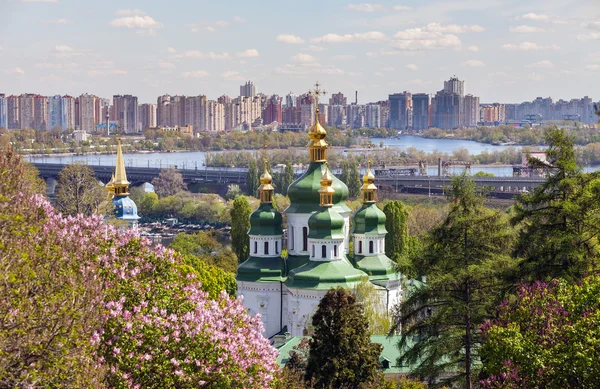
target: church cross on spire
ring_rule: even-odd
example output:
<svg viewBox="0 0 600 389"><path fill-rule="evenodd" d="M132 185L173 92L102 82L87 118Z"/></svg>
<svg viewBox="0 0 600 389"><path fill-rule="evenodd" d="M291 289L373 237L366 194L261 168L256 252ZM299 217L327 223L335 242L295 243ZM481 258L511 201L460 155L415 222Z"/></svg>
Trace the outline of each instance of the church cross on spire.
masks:
<svg viewBox="0 0 600 389"><path fill-rule="evenodd" d="M318 111L319 97L322 95L324 95L328 93L324 90L320 89L321 84L317 81L315 85L315 89L309 91L308 94L315 97L315 102L317 107L317 111Z"/></svg>

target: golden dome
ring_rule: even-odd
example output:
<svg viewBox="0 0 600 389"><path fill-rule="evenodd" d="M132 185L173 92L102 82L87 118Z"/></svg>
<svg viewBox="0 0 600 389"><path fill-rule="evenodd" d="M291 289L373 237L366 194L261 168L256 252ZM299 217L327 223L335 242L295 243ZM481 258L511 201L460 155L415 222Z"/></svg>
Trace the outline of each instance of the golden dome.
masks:
<svg viewBox="0 0 600 389"><path fill-rule="evenodd" d="M335 189L332 187L333 179L330 173L327 165L325 165L325 170L320 181L321 187L318 191L320 195L320 206L333 206L333 194L335 193Z"/></svg>
<svg viewBox="0 0 600 389"><path fill-rule="evenodd" d="M272 182L272 177L268 171L266 167L264 173L260 176L260 180L261 184L265 185L273 183Z"/></svg>
<svg viewBox="0 0 600 389"><path fill-rule="evenodd" d="M272 177L268 171L268 164L266 158L264 161L264 172L260 177L260 181L261 185L258 187L260 198L261 203L271 203L274 190L274 188L272 185Z"/></svg>
<svg viewBox="0 0 600 389"><path fill-rule="evenodd" d="M309 133L309 137L313 140L320 140L325 138L327 134L326 130L323 128L319 121L319 109L317 108L315 112L315 122L310 128L308 132Z"/></svg>
<svg viewBox="0 0 600 389"><path fill-rule="evenodd" d="M374 174L370 171L370 159L368 162L367 170L363 178L363 186L361 187L361 191L363 195L363 202L375 202L375 193L377 189L376 185L374 184L375 178Z"/></svg>

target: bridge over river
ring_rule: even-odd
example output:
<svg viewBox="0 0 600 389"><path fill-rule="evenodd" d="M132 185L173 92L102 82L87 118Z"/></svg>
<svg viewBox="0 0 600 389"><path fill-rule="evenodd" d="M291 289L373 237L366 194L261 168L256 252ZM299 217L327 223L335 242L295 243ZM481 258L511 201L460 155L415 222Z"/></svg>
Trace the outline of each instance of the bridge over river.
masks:
<svg viewBox="0 0 600 389"><path fill-rule="evenodd" d="M409 188L438 189L450 185L450 176L404 175L396 175L386 174L385 169L377 169L376 179L378 185L390 188L397 192L405 191ZM227 185L232 183L244 186L246 182L247 168L214 168L207 167L200 169L178 169L187 184L199 183ZM486 187L497 192L508 192L515 193L533 189L545 182L545 178L535 177L472 177L477 185ZM148 182L159 175L161 169L150 167L127 167L127 175L130 182L135 186ZM47 181L49 193L53 193L59 173L67 164L41 163L32 163L39 171L42 178ZM98 165L89 165L94 171L98 179L105 184L110 180L114 167Z"/></svg>

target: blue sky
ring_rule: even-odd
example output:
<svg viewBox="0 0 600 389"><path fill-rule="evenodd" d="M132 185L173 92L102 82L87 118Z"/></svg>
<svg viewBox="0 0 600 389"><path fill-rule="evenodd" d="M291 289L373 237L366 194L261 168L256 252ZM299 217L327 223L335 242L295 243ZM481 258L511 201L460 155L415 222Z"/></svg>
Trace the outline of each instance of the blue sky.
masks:
<svg viewBox="0 0 600 389"><path fill-rule="evenodd" d="M9 0L0 0L0 93L80 94L86 92L106 97L116 94L135 94L144 102L155 102L159 94L207 95L212 100L223 94L237 96L242 81L253 80L259 91L269 94L304 93L318 79L330 93L340 91L351 97L358 89L360 102L384 100L389 93L405 91L433 93L440 89L443 81L453 75L465 80L465 92L480 96L482 102L519 102L541 96L566 99L588 95L596 100L600 99L600 0L406 0L365 3L336 0L275 1L253 0L192 1L174 0L167 1Z"/></svg>

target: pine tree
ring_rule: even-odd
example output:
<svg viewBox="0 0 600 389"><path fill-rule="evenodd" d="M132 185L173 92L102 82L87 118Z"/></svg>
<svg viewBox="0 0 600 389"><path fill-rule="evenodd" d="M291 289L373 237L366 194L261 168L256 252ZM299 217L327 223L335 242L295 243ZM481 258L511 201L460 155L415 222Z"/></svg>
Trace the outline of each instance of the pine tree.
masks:
<svg viewBox="0 0 600 389"><path fill-rule="evenodd" d="M282 186L280 189L280 193L284 195L287 195L288 188L290 184L294 181L294 172L293 167L291 161L287 160L283 173Z"/></svg>
<svg viewBox="0 0 600 389"><path fill-rule="evenodd" d="M377 377L378 358L381 351L381 345L371 343L369 335L367 319L364 317L362 308L352 293L342 288L330 290L322 299L312 320L314 334L311 341L306 373L306 381L314 380L314 388L357 388L366 383L373 382Z"/></svg>
<svg viewBox="0 0 600 389"><path fill-rule="evenodd" d="M260 184L259 177L256 160L254 158L250 158L248 165L248 170L246 180L246 193L250 196L257 197L257 189Z"/></svg>
<svg viewBox="0 0 600 389"><path fill-rule="evenodd" d="M387 203L383 209L386 216L386 226L387 234L385 240L386 255L391 259L398 262L405 250L408 240L408 213L404 204L400 201L392 201Z"/></svg>
<svg viewBox="0 0 600 389"><path fill-rule="evenodd" d="M340 163L340 168L341 172L339 176L339 179L343 182L347 184L348 184L350 175L350 165L348 161L343 159Z"/></svg>
<svg viewBox="0 0 600 389"><path fill-rule="evenodd" d="M600 265L600 196L598 195L600 186L600 173L585 173L577 166L574 145L574 139L561 129L551 129L546 134L546 142L549 146L545 153L552 168L532 158L530 162L541 169L547 169L550 175L547 181L533 192L522 196L516 208L513 224L522 227L515 254L523 258L519 276L526 280L548 280L558 277L576 280L593 271L597 271Z"/></svg>
<svg viewBox="0 0 600 389"><path fill-rule="evenodd" d="M403 353L401 357L402 361L415 366L413 374L441 386L462 382L461 386L470 389L476 376L472 370L481 364L476 351L482 343L480 326L493 316L504 291L502 280L506 272L513 269L515 261L510 257L514 236L507 217L503 212L490 210L483 206L483 198L475 194L475 183L464 175L453 178L450 199L452 203L448 216L440 226L432 230L426 241L426 245L420 257L414 259L416 268L419 273L427 276L427 283L410 291L408 299L402 303L394 328L403 332L399 346ZM416 336L418 341L412 342Z"/></svg>
<svg viewBox="0 0 600 389"><path fill-rule="evenodd" d="M361 180L360 174L358 170L356 162L353 162L351 166L349 171L347 184L349 192L349 197L356 198L360 196Z"/></svg>
<svg viewBox="0 0 600 389"><path fill-rule="evenodd" d="M239 262L242 262L246 260L249 254L249 238L248 233L250 226L250 222L249 218L251 213L251 207L245 196L238 196L233 202L233 207L231 210L231 228L232 248L237 257Z"/></svg>

